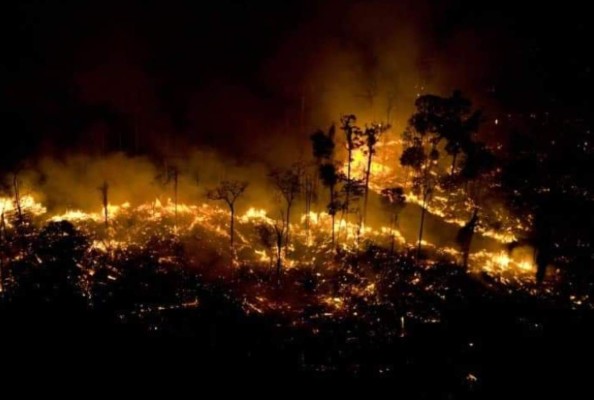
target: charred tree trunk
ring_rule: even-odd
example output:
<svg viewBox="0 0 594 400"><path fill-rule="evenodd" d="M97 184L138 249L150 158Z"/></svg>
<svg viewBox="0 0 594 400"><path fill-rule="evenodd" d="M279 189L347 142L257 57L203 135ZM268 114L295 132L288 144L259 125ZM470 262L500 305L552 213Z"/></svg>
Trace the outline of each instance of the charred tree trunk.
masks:
<svg viewBox="0 0 594 400"><path fill-rule="evenodd" d="M367 165L365 177L365 190L364 197L363 214L361 220L361 225L364 225L366 223L367 213L368 200L369 188L370 173L371 173L372 158L373 154L372 151L369 151L367 162Z"/></svg>
<svg viewBox="0 0 594 400"><path fill-rule="evenodd" d="M347 181L345 193L345 201L344 205L343 218L345 218L348 226L348 222L349 216L348 218L350 203L349 205L350 200L351 180L351 175L352 153L352 149L349 148L348 151L347 175Z"/></svg>
<svg viewBox="0 0 594 400"><path fill-rule="evenodd" d="M15 206L17 210L18 221L17 219L17 221L19 225L22 223L23 219L23 214L21 204L20 193L18 181L18 175L15 173L13 177L13 184L15 199Z"/></svg>
<svg viewBox="0 0 594 400"><path fill-rule="evenodd" d="M232 248L234 245L234 224L235 214L234 205L231 204L229 205L230 209L230 244Z"/></svg>
<svg viewBox="0 0 594 400"><path fill-rule="evenodd" d="M288 203L287 206L287 212L286 219L285 224L286 222L285 242L284 246L285 250L285 255L289 254L288 253L289 240L290 222L290 213L292 205L292 203Z"/></svg>
<svg viewBox="0 0 594 400"><path fill-rule="evenodd" d="M391 232L390 230L391 237L390 254L392 255L394 254L395 246L395 233L396 219L396 215L392 215L391 222Z"/></svg>
<svg viewBox="0 0 594 400"><path fill-rule="evenodd" d="M427 195L425 194L423 198L420 223L419 235L417 253L417 260L420 260L421 257L422 243L423 234L425 217L426 213L426 209Z"/></svg>
<svg viewBox="0 0 594 400"><path fill-rule="evenodd" d="M310 226L311 224L311 216L310 216L313 197L313 182L312 178L308 175L306 175L305 180L305 211L306 215L305 222L306 236L309 241Z"/></svg>
<svg viewBox="0 0 594 400"><path fill-rule="evenodd" d="M104 214L104 223L106 230L108 227L108 197L108 193L109 187L107 182L104 182L100 189L102 196L102 202Z"/></svg>
<svg viewBox="0 0 594 400"><path fill-rule="evenodd" d="M281 280L280 279L282 268L282 232L281 234L277 240L277 269L277 279Z"/></svg>

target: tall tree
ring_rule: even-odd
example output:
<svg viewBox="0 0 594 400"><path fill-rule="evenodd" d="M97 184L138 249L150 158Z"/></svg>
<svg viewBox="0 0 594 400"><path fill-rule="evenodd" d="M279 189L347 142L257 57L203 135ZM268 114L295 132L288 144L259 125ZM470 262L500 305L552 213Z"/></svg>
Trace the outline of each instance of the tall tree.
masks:
<svg viewBox="0 0 594 400"><path fill-rule="evenodd" d="M364 184L364 202L361 223L364 224L366 219L369 193L369 184L373 157L376 153L376 146L381 135L389 129L389 125L379 123L377 124L373 124L365 129L362 134L364 146L364 153L367 157Z"/></svg>
<svg viewBox="0 0 594 400"><path fill-rule="evenodd" d="M248 186L248 183L242 181L233 180L229 181L223 181L216 187L212 189L207 193L207 197L211 200L225 202L230 210L230 243L232 247L234 244L234 234L235 208L235 204L238 199L245 191Z"/></svg>
<svg viewBox="0 0 594 400"><path fill-rule="evenodd" d="M343 210L346 215L348 223L348 215L350 211L350 198L352 193L356 186L352 174L353 153L363 145L362 132L360 128L355 125L356 119L356 115L342 115L340 128L343 132L345 136L345 145L347 152L347 165L346 182L344 187L345 193L344 207Z"/></svg>
<svg viewBox="0 0 594 400"><path fill-rule="evenodd" d="M408 146L401 155L400 162L403 166L410 167L414 172L412 185L413 191L420 199L421 213L417 254L419 260L421 255L424 225L426 214L426 208L437 183L437 165L440 154L437 147L442 137L438 131L440 120L439 114L442 112L443 102L439 96L426 95L418 98L415 103L417 111L410 118L403 137Z"/></svg>
<svg viewBox="0 0 594 400"><path fill-rule="evenodd" d="M339 181L339 175L336 166L331 163L325 163L320 166L320 177L324 186L328 188L329 192L329 202L327 206L328 213L331 217L332 245L334 246L336 242L335 227L335 219L337 211L343 207L338 199L336 187Z"/></svg>

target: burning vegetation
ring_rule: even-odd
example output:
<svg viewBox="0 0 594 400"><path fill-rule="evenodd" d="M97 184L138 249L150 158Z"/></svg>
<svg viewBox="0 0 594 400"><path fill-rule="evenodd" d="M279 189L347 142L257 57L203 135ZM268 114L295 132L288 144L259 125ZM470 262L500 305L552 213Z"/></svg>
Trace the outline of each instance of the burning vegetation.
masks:
<svg viewBox="0 0 594 400"><path fill-rule="evenodd" d="M274 377L388 377L399 382L392 388L404 397L427 398L472 398L495 393L497 388L530 387L530 399L536 384L571 381L594 353L594 179L594 145L590 88L592 69L582 44L591 26L588 10L559 4L509 7L502 2L354 0L258 2L242 1L194 2L196 7L158 2L102 2L12 2L0 27L5 28L0 94L3 152L0 158L0 361L12 371L32 371L8 360L11 349L29 365L28 348L36 359L63 360L68 348L74 349L76 368L95 378L84 366L97 364L104 372L175 369L176 383L185 371L192 376L251 377L257 382ZM132 368L116 363L136 359ZM43 358L40 348L57 353ZM159 345L171 346L159 355Z"/></svg>
<svg viewBox="0 0 594 400"><path fill-rule="evenodd" d="M556 286L562 278L555 267L537 274L534 244L526 240L533 228L533 215L515 213L504 203L505 189L500 185L503 165L495 150L478 141L477 134L484 118L459 91L448 97L421 95L402 135L388 124L372 122L359 126L355 115L342 116L338 125L310 134L310 155L252 180L241 180L245 173L216 181L218 164L205 174L198 156L196 165L179 160L164 167L163 172L143 159L129 160L120 155L98 161L74 178L96 189L78 195L87 211L56 204L53 192L38 192L38 185L49 190L77 184L60 182L74 165L85 165L79 157L62 166L46 160L47 171L24 170L13 175L5 197L0 199L2 245L0 287L6 300L22 291L24 276L51 269L59 270L67 284L94 308L109 300L110 288L129 278L127 268L156 268L150 273L164 276L184 270L213 281L222 282L239 298L246 313L280 313L296 324L316 326L316 318L371 318L377 306L394 310L399 334L404 335L406 322L433 323L440 321L440 303L449 298L467 295L455 283L460 277L497 290L523 292L536 297L562 297ZM166 307L194 304L191 290L172 289ZM129 306L153 309L164 306L161 299L136 301ZM151 265L128 267L139 257ZM572 306L591 304L582 296ZM539 267L543 269L553 262L552 258ZM155 197L146 201L146 193L154 193ZM133 199L121 198L126 193L132 193ZM253 187L258 197L249 195Z"/></svg>

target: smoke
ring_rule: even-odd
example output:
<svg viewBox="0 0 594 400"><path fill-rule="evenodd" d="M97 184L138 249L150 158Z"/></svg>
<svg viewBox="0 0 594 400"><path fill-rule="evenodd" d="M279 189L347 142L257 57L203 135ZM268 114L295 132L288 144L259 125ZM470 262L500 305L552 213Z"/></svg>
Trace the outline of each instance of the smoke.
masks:
<svg viewBox="0 0 594 400"><path fill-rule="evenodd" d="M119 205L126 203L135 206L158 200L164 203L177 197L178 203L197 204L207 202L206 192L224 180L237 180L249 182L249 189L238 203L239 211L253 205L269 206L270 196L270 189L267 185L265 165L257 164L238 165L220 157L214 152L190 150L182 157L168 160L160 164L144 156L131 157L121 153L114 153L106 156L70 155L63 158L43 157L17 174L21 189L21 195L32 195L46 206L50 212L62 212L68 210L96 211L102 208L100 188L104 182L109 185L108 200L110 204ZM175 183L177 173L177 194Z"/></svg>
<svg viewBox="0 0 594 400"><path fill-rule="evenodd" d="M392 122L394 134L400 134L412 110L415 98L422 93L449 94L454 88L462 88L480 107L496 108L489 96L499 65L493 61L502 54L500 38L490 33L488 24L483 28L462 21L456 24L457 6L436 5L426 1L335 1L274 5L256 3L213 5L192 9L176 7L118 7L116 13L109 4L59 13L62 28L58 30L42 17L36 45L47 56L45 65L32 66L30 75L15 76L14 89L28 87L27 97L14 106L31 111L25 117L36 137L28 145L28 152L38 148L37 155L62 157L64 153L105 154L115 151L161 158L177 156L189 147L213 147L222 156L245 161L279 165L309 155L308 135L316 129L325 128L345 113L356 114L362 124L380 120ZM81 35L66 35L69 27Z"/></svg>
<svg viewBox="0 0 594 400"><path fill-rule="evenodd" d="M43 94L35 109L44 109L44 118L30 117L42 139L29 145L29 167L20 173L24 186L52 210L69 209L96 210L101 207L100 185L108 182L110 204L138 203L175 197L172 168L178 171L178 201L195 204L206 201L205 192L225 178L249 181L250 186L238 207L252 205L270 210L278 206L266 177L270 168L312 158L309 137L315 129L326 128L345 114L357 114L359 126L376 121L391 122L390 138L398 138L414 108L414 100L422 93L448 94L460 87L480 108L498 109L489 94L497 77L495 60L503 52L488 28L450 23L452 9L426 1L334 1L285 6L233 5L228 14L211 5L198 12L175 8L122 8L110 24L105 24L103 17L110 16L109 7L95 15L89 11L88 34L69 40L63 33L50 36L44 50L54 49L63 38L66 57L49 62L43 76L56 77L61 97L53 96L48 82L35 89ZM416 240L419 210L411 204L402 214L402 229L409 240ZM446 230L430 218L425 236L438 244L442 237L454 238L456 226ZM400 172L398 153L383 157L382 162ZM384 215L379 212L369 218L385 225ZM64 20L66 28L75 22Z"/></svg>

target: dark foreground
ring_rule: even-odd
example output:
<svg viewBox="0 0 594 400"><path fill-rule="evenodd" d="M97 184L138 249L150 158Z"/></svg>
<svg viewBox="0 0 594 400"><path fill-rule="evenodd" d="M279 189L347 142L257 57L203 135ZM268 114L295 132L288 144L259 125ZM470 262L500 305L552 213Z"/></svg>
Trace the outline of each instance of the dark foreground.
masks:
<svg viewBox="0 0 594 400"><path fill-rule="evenodd" d="M369 325L346 319L329 319L321 323L315 333L303 327L293 327L280 316L246 314L238 304L217 288L204 287L200 289L200 307L147 312L137 318L74 307L68 302L41 305L20 303L5 305L1 313L2 364L16 371L104 380L108 382L140 380L144 382L178 382L212 383L215 377L231 383L238 378L247 378L266 383L274 379L309 380L313 378L374 378L389 384L393 393L408 398L493 398L546 395L556 392L567 398L587 398L591 380L594 331L594 318L590 311L540 309L533 304L521 304L514 301L514 297L493 299L476 298L463 309L453 306L445 312L441 323L416 325L403 335L386 335L379 326L370 330Z"/></svg>

